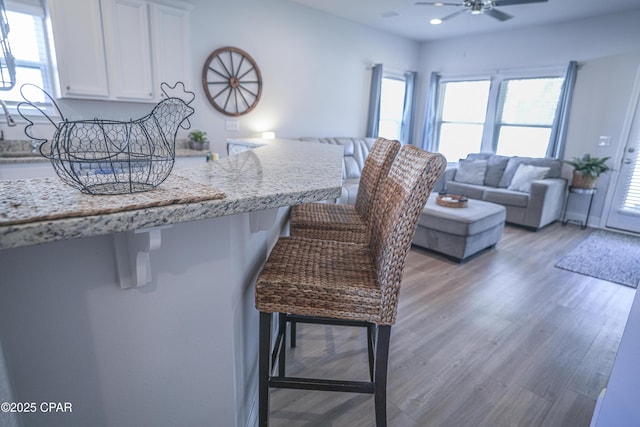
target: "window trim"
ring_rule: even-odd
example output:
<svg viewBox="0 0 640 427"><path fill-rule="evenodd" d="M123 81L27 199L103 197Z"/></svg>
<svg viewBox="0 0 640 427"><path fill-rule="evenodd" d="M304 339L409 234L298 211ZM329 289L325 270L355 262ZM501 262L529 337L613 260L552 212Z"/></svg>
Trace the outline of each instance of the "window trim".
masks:
<svg viewBox="0 0 640 427"><path fill-rule="evenodd" d="M39 69L42 74L42 78L44 83L44 89L49 95L53 96L53 77L55 73L53 58L54 53L51 47L48 18L45 9L39 0L21 0L17 1L7 0L5 3L6 10L13 12L27 14L40 19L42 34L43 46L45 58L42 62L23 60L15 58L16 67ZM34 123L49 123L49 120L42 116L41 112L27 106L21 111ZM51 118L55 120L60 118L58 110L52 102L36 103L36 105ZM19 123L22 118L16 107L23 101L7 100L6 104L9 111Z"/></svg>
<svg viewBox="0 0 640 427"><path fill-rule="evenodd" d="M556 66L552 67L546 67L517 70L496 70L492 72L485 72L458 74L444 74L440 76L435 122L434 136L440 149L440 130L443 122L442 117L442 109L445 93L443 86L448 83L457 82L489 80L490 86L488 95L487 110L484 123L480 151L496 153L498 143L499 129L503 124L498 122L501 107L501 90L502 82L512 80L555 78L566 78L566 68ZM527 127L537 127L532 125Z"/></svg>
<svg viewBox="0 0 640 427"><path fill-rule="evenodd" d="M392 72L388 72L383 70L383 74L381 80L381 95L380 99L381 103L380 112L378 118L378 122L377 126L378 132L379 135L381 122L383 121L382 110L382 88L385 79L399 81L403 83L405 88L404 92L403 105L403 109L400 120L399 124L400 136L397 137L399 141L402 137L402 130L405 125L404 116L404 105L406 101L407 93L407 80L406 76L396 73Z"/></svg>
<svg viewBox="0 0 640 427"><path fill-rule="evenodd" d="M435 139L438 143L438 152L440 143L441 130L443 123L455 123L462 124L481 125L483 128L480 144L480 151L484 151L483 146L485 138L486 126L490 112L490 107L491 93L493 86L491 77L486 75L473 75L473 77L468 79L461 77L449 78L451 77L442 77L439 83L434 134ZM443 87L448 83L467 82L478 82L481 81L489 81L489 86L488 99L485 115L485 122L463 122L443 121L443 105L446 92Z"/></svg>

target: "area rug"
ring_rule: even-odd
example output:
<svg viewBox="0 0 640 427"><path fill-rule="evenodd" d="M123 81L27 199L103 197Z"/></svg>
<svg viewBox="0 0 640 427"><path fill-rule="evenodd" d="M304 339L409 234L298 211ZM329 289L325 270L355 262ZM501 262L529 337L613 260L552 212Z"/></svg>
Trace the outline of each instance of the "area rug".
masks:
<svg viewBox="0 0 640 427"><path fill-rule="evenodd" d="M585 275L636 288L640 282L640 237L600 230L595 230L578 245L558 262L555 267Z"/></svg>

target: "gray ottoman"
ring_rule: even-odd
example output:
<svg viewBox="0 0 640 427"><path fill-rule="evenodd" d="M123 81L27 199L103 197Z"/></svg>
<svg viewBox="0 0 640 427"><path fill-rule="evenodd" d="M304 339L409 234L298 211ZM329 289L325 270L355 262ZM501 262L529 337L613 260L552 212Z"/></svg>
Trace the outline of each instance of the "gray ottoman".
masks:
<svg viewBox="0 0 640 427"><path fill-rule="evenodd" d="M492 203L472 199L468 199L468 206L464 208L449 208L438 205L435 201L437 195L432 193L420 217L413 242L415 245L441 253L459 262L487 248L494 246L501 238L505 222L506 210L503 206Z"/></svg>

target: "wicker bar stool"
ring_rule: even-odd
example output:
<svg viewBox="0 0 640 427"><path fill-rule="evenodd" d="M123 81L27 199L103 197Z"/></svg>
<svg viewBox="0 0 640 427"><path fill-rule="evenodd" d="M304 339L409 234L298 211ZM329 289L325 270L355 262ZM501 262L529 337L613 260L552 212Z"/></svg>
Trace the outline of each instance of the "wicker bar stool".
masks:
<svg viewBox="0 0 640 427"><path fill-rule="evenodd" d="M377 192L381 185L382 180L388 173L392 163L401 145L399 141L378 137L364 163L355 204L308 203L291 207L290 224L290 236L368 244L370 237L370 220ZM291 347L296 347L296 337L297 323L327 323L313 318L299 318L288 317L287 320L290 324ZM373 352L373 328L368 326L368 348L370 364L370 375L373 376L372 366Z"/></svg>
<svg viewBox="0 0 640 427"><path fill-rule="evenodd" d="M303 237L319 239L334 240L366 244L368 243L370 231L369 226L370 216L373 209L377 190L383 177L386 176L400 147L400 143L395 140L390 140L383 138L377 138L365 162L362 172L355 205L322 203L310 203L293 206L291 210L290 233L291 237Z"/></svg>
<svg viewBox="0 0 640 427"><path fill-rule="evenodd" d="M260 312L259 347L259 426L268 426L269 388L284 388L352 392L374 394L376 426L386 426L386 377L391 324L395 324L400 285L407 256L420 214L433 187L445 168L446 161L442 155L427 152L412 146L402 147L380 189L371 217L371 237L368 245L345 242L295 237L284 237L279 239L257 280L255 293L256 307ZM298 317L324 320L328 323L360 326L371 325L376 330L373 363L373 377L371 381L351 381L290 377L285 376L285 343L287 319ZM279 313L279 327L273 351L271 347L272 313ZM278 374L272 373L277 360Z"/></svg>

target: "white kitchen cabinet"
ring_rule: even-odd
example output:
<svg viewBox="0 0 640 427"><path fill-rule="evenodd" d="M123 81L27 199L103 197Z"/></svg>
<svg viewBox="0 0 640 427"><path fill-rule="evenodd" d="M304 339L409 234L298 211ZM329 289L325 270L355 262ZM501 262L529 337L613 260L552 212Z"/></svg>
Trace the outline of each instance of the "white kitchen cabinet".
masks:
<svg viewBox="0 0 640 427"><path fill-rule="evenodd" d="M49 5L56 55L61 98L105 99L117 101L158 102L161 98L160 83L182 81L190 88L189 67L188 15L191 8L188 4L174 1L169 5L157 1L143 0L50 0Z"/></svg>
<svg viewBox="0 0 640 427"><path fill-rule="evenodd" d="M104 99L109 97L109 90L101 15L100 0L50 0L49 8L55 45L60 92L62 97Z"/></svg>
<svg viewBox="0 0 640 427"><path fill-rule="evenodd" d="M154 79L156 83L154 87L155 100L161 99L160 83L165 82L172 85L181 80L188 90L195 91L190 81L189 30L189 11L183 8L170 7L165 5L152 3L150 7L151 13L151 29L154 58Z"/></svg>
<svg viewBox="0 0 640 427"><path fill-rule="evenodd" d="M149 11L147 2L142 0L102 0L102 18L105 37L105 46L108 62L108 68L110 79L110 96L118 100L153 100L153 83L151 61L151 47L149 25Z"/></svg>

